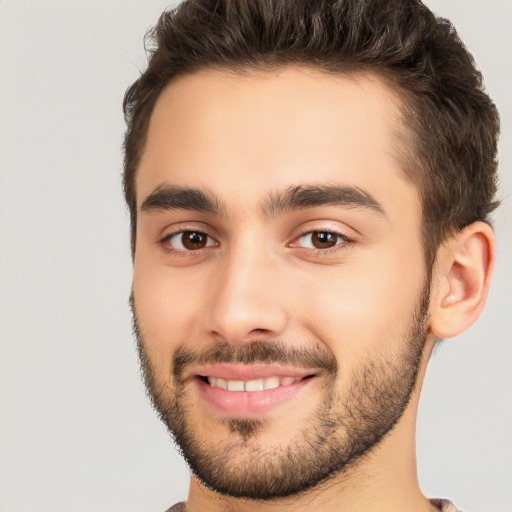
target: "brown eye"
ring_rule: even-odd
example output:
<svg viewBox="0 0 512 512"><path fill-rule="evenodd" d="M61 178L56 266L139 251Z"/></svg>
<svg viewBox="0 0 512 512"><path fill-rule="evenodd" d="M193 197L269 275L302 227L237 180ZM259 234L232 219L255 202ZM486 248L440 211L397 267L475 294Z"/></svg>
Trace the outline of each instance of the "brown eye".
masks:
<svg viewBox="0 0 512 512"><path fill-rule="evenodd" d="M172 247L174 250L183 252L199 250L208 247L217 245L214 239L213 239L207 234L197 231L181 231L167 237L163 241L164 244Z"/></svg>
<svg viewBox="0 0 512 512"><path fill-rule="evenodd" d="M338 241L339 235L333 233L327 232L315 232L311 234L311 241L314 247L320 249L324 249L332 247L336 245Z"/></svg>
<svg viewBox="0 0 512 512"><path fill-rule="evenodd" d="M184 231L181 236L181 241L184 247L189 250L195 250L200 249L206 247L208 239L207 235L203 234L204 233L189 231Z"/></svg>
<svg viewBox="0 0 512 512"><path fill-rule="evenodd" d="M338 233L326 231L313 231L305 234L300 237L297 245L309 249L328 249L341 244L347 240L344 236Z"/></svg>

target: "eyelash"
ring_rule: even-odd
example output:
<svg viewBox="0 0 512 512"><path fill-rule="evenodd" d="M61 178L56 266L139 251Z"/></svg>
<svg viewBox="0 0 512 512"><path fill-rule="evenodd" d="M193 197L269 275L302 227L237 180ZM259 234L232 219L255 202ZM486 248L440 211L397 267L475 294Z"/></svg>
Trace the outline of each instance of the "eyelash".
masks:
<svg viewBox="0 0 512 512"><path fill-rule="evenodd" d="M166 235L158 242L159 244L165 252L174 256L183 257L195 257L200 256L208 249L219 245L213 237L201 230L185 227ZM174 248L170 243L171 239L180 235L182 236L186 233L198 234L207 237L207 244L205 247L193 250L179 249ZM211 240L215 243L210 244Z"/></svg>
<svg viewBox="0 0 512 512"><path fill-rule="evenodd" d="M295 240L291 245L291 247L298 247L303 249L308 256L324 257L345 249L354 242L354 240L339 232L331 229L317 229L315 230L306 231L295 238ZM322 248L308 247L304 247L297 244L302 239L308 236L312 236L315 234L327 234L337 236L336 244L331 247Z"/></svg>
<svg viewBox="0 0 512 512"><path fill-rule="evenodd" d="M204 252L210 248L219 246L219 244L214 238L203 231L191 228L183 228L179 230L166 235L158 242L164 251L170 254L181 257L194 257L201 256ZM308 256L315 256L319 257L328 255L344 249L349 245L353 243L352 239L341 233L330 229L318 229L304 232L297 236L292 243L287 246L292 247L302 248ZM179 235L183 236L186 233L192 233L206 236L208 240L204 247L197 249L176 249L170 243L171 239ZM316 234L327 234L337 236L336 244L331 247L322 248L308 247L303 247L297 242L306 237ZM210 244L211 240L215 243Z"/></svg>

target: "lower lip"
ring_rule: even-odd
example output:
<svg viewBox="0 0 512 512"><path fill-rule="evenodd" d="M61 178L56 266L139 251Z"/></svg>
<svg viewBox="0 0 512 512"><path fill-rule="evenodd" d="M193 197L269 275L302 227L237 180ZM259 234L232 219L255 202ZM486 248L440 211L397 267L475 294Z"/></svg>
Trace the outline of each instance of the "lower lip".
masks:
<svg viewBox="0 0 512 512"><path fill-rule="evenodd" d="M317 378L313 377L302 380L287 386L281 386L273 389L253 392L241 391L230 391L220 388L212 386L200 379L196 379L199 390L202 397L214 410L217 413L227 417L242 417L247 418L260 416L265 413L278 406L286 403L294 399Z"/></svg>

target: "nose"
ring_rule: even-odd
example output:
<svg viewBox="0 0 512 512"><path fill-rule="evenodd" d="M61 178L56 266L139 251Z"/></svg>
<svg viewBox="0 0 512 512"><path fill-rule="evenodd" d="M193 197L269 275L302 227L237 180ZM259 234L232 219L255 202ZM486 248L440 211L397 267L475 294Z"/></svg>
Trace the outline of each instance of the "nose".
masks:
<svg viewBox="0 0 512 512"><path fill-rule="evenodd" d="M248 247L241 247L222 258L217 265L210 290L210 304L205 315L206 325L210 335L229 344L241 344L256 340L275 339L282 335L288 325L289 317L285 298L286 292L281 286L279 263L263 251L252 250Z"/></svg>

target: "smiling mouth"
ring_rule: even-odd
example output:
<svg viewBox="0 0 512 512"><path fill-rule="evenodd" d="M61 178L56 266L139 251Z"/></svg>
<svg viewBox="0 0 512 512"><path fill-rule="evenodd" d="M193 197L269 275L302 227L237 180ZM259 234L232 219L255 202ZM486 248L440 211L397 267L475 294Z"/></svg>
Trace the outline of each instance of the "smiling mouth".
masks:
<svg viewBox="0 0 512 512"><path fill-rule="evenodd" d="M222 378L210 377L212 376L198 377L204 382L208 384L212 387L235 392L258 392L275 389L277 388L290 386L298 382L312 378L316 375L311 374L303 377L295 377L287 376L283 377L273 376L264 378L249 380L230 380Z"/></svg>
<svg viewBox="0 0 512 512"><path fill-rule="evenodd" d="M313 382L320 378L322 373L320 369L306 369L281 365L226 363L216 363L194 368L189 374L190 381L195 383L194 387L197 391L200 402L216 415L226 418L261 418L278 406L284 406L288 403L293 404L308 389L312 389Z"/></svg>

